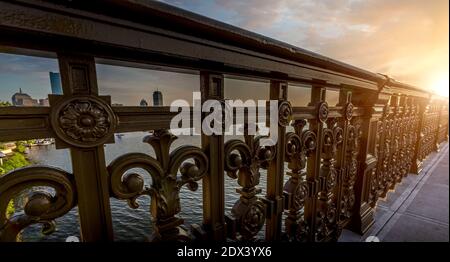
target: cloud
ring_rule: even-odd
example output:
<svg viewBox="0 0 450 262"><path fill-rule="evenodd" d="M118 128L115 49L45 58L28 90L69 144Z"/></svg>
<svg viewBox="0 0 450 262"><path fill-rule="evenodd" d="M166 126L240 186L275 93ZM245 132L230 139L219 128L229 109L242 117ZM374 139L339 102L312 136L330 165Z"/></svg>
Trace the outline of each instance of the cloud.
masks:
<svg viewBox="0 0 450 262"><path fill-rule="evenodd" d="M368 70L389 75L400 81L429 89L438 78L446 78L448 83L449 56L448 0L442 0L302 0L213 0L209 1L193 0L162 0L164 2L268 36ZM141 69L99 65L97 69L99 86L102 94L111 95L113 101L130 105L137 105L142 97L150 102L152 92L157 89L163 90L165 105L178 98L191 99L191 92L199 89L199 79L197 75L187 75ZM12 93L22 87L34 97L44 97L50 91L48 75L48 71L58 71L57 61L53 59L31 57L16 55L0 54L0 75L2 79L0 89L0 100L9 100ZM237 92L244 98L257 94L267 95L258 91L261 86L232 80L227 82L229 98L239 98L232 92Z"/></svg>
<svg viewBox="0 0 450 262"><path fill-rule="evenodd" d="M230 22L235 25L336 59L372 71L387 74L398 80L424 87L430 84L430 78L436 77L438 72L448 71L448 0L425 1L421 0L327 0L279 0L275 1L267 0L215 0L216 10L224 10L231 15L233 19L220 19L226 22ZM193 2L182 4L180 0L175 1L164 1L194 11L203 12L196 7L190 6ZM215 18L215 10L209 10L200 14Z"/></svg>

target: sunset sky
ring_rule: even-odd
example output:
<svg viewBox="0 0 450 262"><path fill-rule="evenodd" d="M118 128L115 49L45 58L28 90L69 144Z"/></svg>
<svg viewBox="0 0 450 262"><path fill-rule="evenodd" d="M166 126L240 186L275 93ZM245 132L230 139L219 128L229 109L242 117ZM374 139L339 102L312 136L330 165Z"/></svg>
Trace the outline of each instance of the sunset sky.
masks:
<svg viewBox="0 0 450 262"><path fill-rule="evenodd" d="M388 74L398 81L433 89L448 96L449 66L449 0L276 0L217 0L213 1L191 0L164 0L164 2L261 34L292 44L306 49L377 73Z"/></svg>
<svg viewBox="0 0 450 262"><path fill-rule="evenodd" d="M386 74L401 82L435 90L437 93L448 96L449 68L449 53L448 0L300 0L179 0L164 0L163 2L295 45L302 48L378 73ZM142 97L150 102L151 93L157 89L162 90L167 102L180 97L179 90L184 89L183 97L193 90L198 90L198 77L186 75L171 77L169 73L108 66L97 66L99 85L102 93L111 95L114 102L123 103L127 105L137 105ZM11 95L21 88L35 98L44 98L50 91L48 71L58 71L57 60L0 54L0 100L11 101ZM262 84L249 84L248 91L243 100ZM239 90L242 83L229 82ZM134 92L122 93L124 85Z"/></svg>

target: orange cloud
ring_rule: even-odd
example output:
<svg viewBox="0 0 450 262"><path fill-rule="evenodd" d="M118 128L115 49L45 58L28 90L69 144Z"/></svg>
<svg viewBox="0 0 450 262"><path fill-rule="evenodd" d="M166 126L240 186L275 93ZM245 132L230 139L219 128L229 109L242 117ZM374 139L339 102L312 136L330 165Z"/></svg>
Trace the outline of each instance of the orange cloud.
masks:
<svg viewBox="0 0 450 262"><path fill-rule="evenodd" d="M244 1L216 0L217 4L223 8L231 10L241 19L236 25L295 45L368 70L389 75L399 81L425 88L433 88L440 92L443 87L433 86L434 82L448 82L449 56L448 0L442 0L427 1L421 0L399 0L395 1L385 0L316 0L302 1L286 0L270 1L252 0ZM213 17L213 14L206 14Z"/></svg>

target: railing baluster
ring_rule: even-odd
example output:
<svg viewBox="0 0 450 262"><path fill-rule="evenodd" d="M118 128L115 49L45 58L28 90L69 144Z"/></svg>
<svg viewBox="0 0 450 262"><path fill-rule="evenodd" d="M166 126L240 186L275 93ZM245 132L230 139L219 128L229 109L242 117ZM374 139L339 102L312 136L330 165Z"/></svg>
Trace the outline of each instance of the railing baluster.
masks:
<svg viewBox="0 0 450 262"><path fill-rule="evenodd" d="M323 135L324 119L319 119L324 116L327 117L328 113L328 108L325 103L325 87L320 84L313 84L311 91L311 101L309 105L316 107L317 116L309 122L310 127L309 129L316 134L316 143L317 143L315 151L308 159L307 164L307 175L306 179L309 187L309 191L311 196L305 204L305 219L310 228L308 241L315 241L316 224L317 204L318 182L321 163L321 149L323 145Z"/></svg>
<svg viewBox="0 0 450 262"><path fill-rule="evenodd" d="M349 177L348 178L349 170L347 160L347 144L349 139L350 139L348 135L350 122L353 112L352 113L353 107L351 100L352 95L351 91L341 87L339 95L339 103L336 105L343 107L342 114L343 112L343 117L338 120L338 125L342 130L343 138L341 146L337 152L336 161L335 165L337 174L337 186L335 190L336 206L337 213L336 216L337 230L339 231L334 235L337 237L339 236L345 222L346 222L344 218L341 219L341 215L345 210L346 208L344 204L349 201L344 202L344 198L349 198L353 196L353 183Z"/></svg>
<svg viewBox="0 0 450 262"><path fill-rule="evenodd" d="M441 119L444 117L443 112L443 105L440 103L437 104L438 109L437 116L437 126L435 134L435 139L434 143L435 147L435 151L439 152L440 150L439 146L440 144L440 132L442 127L441 123Z"/></svg>
<svg viewBox="0 0 450 262"><path fill-rule="evenodd" d="M267 199L270 204L271 209L267 215L266 228L266 240L279 240L281 235L282 213L284 209L283 200L283 188L284 166L285 139L286 127L286 123L283 122L281 118L289 119L291 108L281 108L281 103L287 100L287 95L288 87L286 82L281 82L272 80L270 87L270 100L279 100L280 108L278 126L278 139L276 149L276 157L271 162L267 174ZM289 105L285 102L286 107ZM286 112L286 116L282 115ZM280 111L285 109L285 112Z"/></svg>
<svg viewBox="0 0 450 262"><path fill-rule="evenodd" d="M427 102L429 102L424 99L417 100L417 104L419 112L419 123L416 131L418 135L417 136L414 155L412 169L411 167L411 172L417 174L422 170L422 152L424 149L424 138L425 140L424 128L426 124L426 120Z"/></svg>
<svg viewBox="0 0 450 262"><path fill-rule="evenodd" d="M367 231L374 222L373 215L374 211L370 204L370 198L371 182L375 174L375 169L377 162L377 152L380 145L376 143L381 140L378 131L385 101L388 99L388 96L374 92L362 92L357 90L353 90L352 95L352 101L355 106L364 109L364 113L360 118L361 122L360 127L361 136L357 161L358 161L358 171L354 186L355 194L355 203L353 207L353 214L350 223L346 226L351 230L358 233L363 233Z"/></svg>
<svg viewBox="0 0 450 262"><path fill-rule="evenodd" d="M71 145L70 150L71 154L73 171L78 193L78 206L82 240L85 241L113 241L113 236L109 197L109 187L108 183L104 152L103 143L97 144L94 142L89 146L78 147ZM64 108L70 109L79 107L78 111L86 112L86 115L80 114L81 118L79 119L84 127L91 127L99 119L94 119L98 113L92 110L108 110L107 102L105 108L97 107L99 102L94 58L75 55L58 54L58 58L60 69L62 84L64 93L63 97L55 96L50 96L52 107L57 107L67 99L71 99L76 96L78 100L74 100ZM62 131L69 136L65 139L57 138L57 148L67 147L67 143L72 143L76 144L83 140L83 136L77 137L66 131ZM66 113L70 114L72 113L63 109L51 115L53 122L59 122L59 126L53 126L54 129L59 129L68 123L61 122L61 115ZM107 140L113 139L113 128L110 128L105 136ZM86 138L86 141L94 139L102 139L102 137Z"/></svg>
<svg viewBox="0 0 450 262"><path fill-rule="evenodd" d="M209 159L209 172L203 179L203 225L209 238L216 240L224 240L226 236L226 227L224 215L225 204L224 191L224 139L223 135L214 135L208 136L202 133L201 137L202 141L202 148L206 153ZM223 75L205 72L201 72L200 76L201 86L201 96L202 103L209 99L215 99L221 101L224 99L224 82ZM202 113L202 121L206 114Z"/></svg>

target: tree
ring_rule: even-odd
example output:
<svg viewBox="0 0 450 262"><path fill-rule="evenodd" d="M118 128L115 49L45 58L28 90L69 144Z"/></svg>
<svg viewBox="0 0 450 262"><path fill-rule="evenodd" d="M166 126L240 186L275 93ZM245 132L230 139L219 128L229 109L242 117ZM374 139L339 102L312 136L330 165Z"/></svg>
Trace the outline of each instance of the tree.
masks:
<svg viewBox="0 0 450 262"><path fill-rule="evenodd" d="M0 107L4 107L11 106L13 105L8 101L0 101Z"/></svg>
<svg viewBox="0 0 450 262"><path fill-rule="evenodd" d="M14 150L20 153L24 153L26 149L25 145L26 141L18 141L14 144L16 144L16 149Z"/></svg>
<svg viewBox="0 0 450 262"><path fill-rule="evenodd" d="M29 163L23 155L22 153L25 151L25 147L23 141L18 141L20 142L16 142L16 151L20 152L16 153L6 161L2 167L0 167L0 176L5 174L6 173L15 169L18 168L29 165ZM7 219L10 216L15 213L14 202L12 199L8 204L6 212ZM12 106L12 104L8 101L0 101L0 107L5 107ZM0 143L0 149L5 149L4 143Z"/></svg>
<svg viewBox="0 0 450 262"><path fill-rule="evenodd" d="M8 172L18 168L26 166L30 164L23 154L19 153L14 153L14 155L13 155L6 160L0 170L0 176Z"/></svg>
<svg viewBox="0 0 450 262"><path fill-rule="evenodd" d="M14 201L13 200L9 200L11 201L9 202L7 207L6 214L7 218L8 218L15 213Z"/></svg>
<svg viewBox="0 0 450 262"><path fill-rule="evenodd" d="M0 168L0 177L5 174L15 169L26 166L30 164L23 154L19 153L15 153L15 154L7 159L4 164ZM11 199L7 207L6 214L7 218L14 214L15 213L14 200Z"/></svg>

